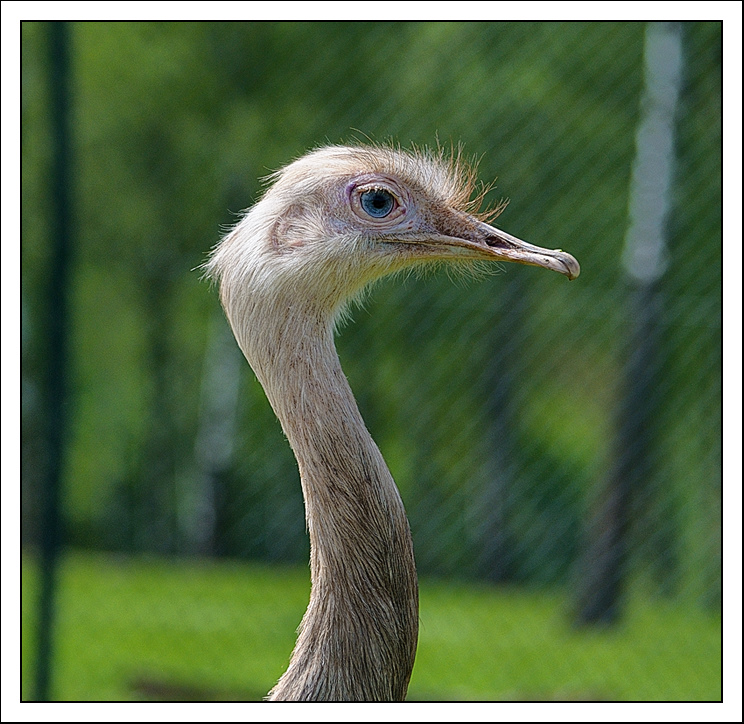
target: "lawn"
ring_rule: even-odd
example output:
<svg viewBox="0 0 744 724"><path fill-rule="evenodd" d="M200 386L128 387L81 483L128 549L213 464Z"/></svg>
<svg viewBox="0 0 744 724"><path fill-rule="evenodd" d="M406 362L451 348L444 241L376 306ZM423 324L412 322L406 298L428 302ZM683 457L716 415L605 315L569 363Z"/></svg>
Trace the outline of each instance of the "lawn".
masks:
<svg viewBox="0 0 744 724"><path fill-rule="evenodd" d="M76 552L66 555L60 579L54 697L59 700L259 700L285 669L309 594L308 569L243 563L122 557ZM721 699L721 620L696 608L634 595L624 622L611 630L577 630L571 627L566 593L425 580L421 581L420 633L418 653L409 691L409 700L559 700L716 701ZM31 558L23 565L23 699L32 697L35 635L34 624L37 577Z"/></svg>

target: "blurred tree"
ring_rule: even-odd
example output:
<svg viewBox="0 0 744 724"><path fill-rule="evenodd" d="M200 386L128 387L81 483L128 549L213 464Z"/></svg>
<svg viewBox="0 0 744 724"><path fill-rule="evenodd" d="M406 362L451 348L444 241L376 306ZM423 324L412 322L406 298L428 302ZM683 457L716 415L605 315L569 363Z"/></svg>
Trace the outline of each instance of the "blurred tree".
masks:
<svg viewBox="0 0 744 724"><path fill-rule="evenodd" d="M423 570L539 582L565 580L578 555L579 526L611 461L612 420L618 404L624 293L620 262L642 75L643 23L86 23L74 25L75 106L72 114L80 172L79 256L74 267L73 432L66 474L71 540L84 546L181 552L193 550L194 486L201 464L195 455L206 350L219 304L196 270L225 226L261 192L258 179L314 145L369 138L434 145L464 140L467 152L482 155L479 178L500 180L486 201L512 197L498 224L527 240L571 250L582 263L582 279L569 286L523 276L529 269L508 269L500 278L454 283L443 273L397 285L382 282L338 339L342 360L366 418L407 500ZM679 561L679 590L715 600L719 587L717 534L720 509L720 23L694 23L683 26L689 68L682 91L670 264L664 283L658 442L654 448L656 501L642 510L628 538L632 570L657 577L669 549ZM302 561L307 547L296 466L262 392L245 367L237 406L234 453L215 491L214 548L222 554ZM44 412L37 402L40 380L49 361L42 344L40 299L49 257L43 203L49 156L48 102L38 27L23 23L23 461L25 541L38 541L38 483L47 450L41 434Z"/></svg>

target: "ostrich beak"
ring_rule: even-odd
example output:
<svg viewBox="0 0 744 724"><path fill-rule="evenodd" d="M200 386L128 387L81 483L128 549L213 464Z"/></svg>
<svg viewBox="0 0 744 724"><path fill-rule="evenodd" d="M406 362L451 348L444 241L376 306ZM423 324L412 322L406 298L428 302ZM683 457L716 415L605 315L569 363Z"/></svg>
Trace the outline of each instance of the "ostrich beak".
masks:
<svg viewBox="0 0 744 724"><path fill-rule="evenodd" d="M537 266L559 272L574 281L580 274L580 265L573 256L559 249L552 250L529 244L470 215L457 212L441 214L434 218L430 224L414 233L402 235L395 240L430 247L435 255L441 258L477 258L485 260L509 262Z"/></svg>

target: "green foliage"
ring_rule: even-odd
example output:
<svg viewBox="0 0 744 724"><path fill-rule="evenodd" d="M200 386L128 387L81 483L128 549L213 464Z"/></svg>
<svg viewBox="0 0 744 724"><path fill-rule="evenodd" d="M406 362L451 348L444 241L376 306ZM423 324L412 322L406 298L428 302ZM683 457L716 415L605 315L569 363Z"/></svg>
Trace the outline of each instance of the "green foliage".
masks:
<svg viewBox="0 0 744 724"><path fill-rule="evenodd" d="M281 674L294 644L294 631L306 606L309 589L308 570L229 562L191 561L75 553L67 556L63 568L58 631L59 663L55 670L54 695L55 700L260 700ZM626 622L620 629L593 631L571 629L560 616L565 594L476 585L455 585L423 579L421 590L421 625L419 649L408 700L609 700L676 701L720 700L721 620L657 601L644 594L634 596ZM32 618L24 617L23 698L28 699L34 652ZM29 559L23 569L24 603L35 599L36 571Z"/></svg>
<svg viewBox="0 0 744 724"><path fill-rule="evenodd" d="M487 200L512 199L498 224L533 243L565 248L581 260L582 276L574 284L534 269L512 268L494 278L455 283L445 274L381 283L339 338L339 351L364 415L407 501L421 570L436 574L535 583L571 581L587 511L611 464L628 309L620 260L642 82L644 23L78 23L72 33L76 243L73 297L73 414L65 480L68 539L77 545L120 551L196 552L288 561L303 560L308 552L296 466L262 391L244 366L230 461L222 470L205 470L195 451L209 401L205 386L211 342L223 323L216 295L199 277L198 267L225 227L260 194L260 178L313 146L367 138L432 145L464 142L466 153L481 157L480 178L500 181ZM685 78L678 124L678 170L669 242L671 264L662 284L665 299L656 473L639 505L638 524L629 533L637 570L654 569L665 591L713 604L719 596L721 277L720 174L720 23L684 24ZM23 205L24 405L23 428L24 536L35 542L44 453L42 377L46 366L44 298L48 241L55 222L46 215L49 146L44 23L23 23ZM194 535L205 498L211 501L213 529L205 546Z"/></svg>

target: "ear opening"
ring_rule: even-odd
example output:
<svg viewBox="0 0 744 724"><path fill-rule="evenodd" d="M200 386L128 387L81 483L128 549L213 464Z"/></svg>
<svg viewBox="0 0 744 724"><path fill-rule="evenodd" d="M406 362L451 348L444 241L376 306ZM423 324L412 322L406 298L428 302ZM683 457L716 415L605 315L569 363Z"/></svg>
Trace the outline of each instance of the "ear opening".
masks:
<svg viewBox="0 0 744 724"><path fill-rule="evenodd" d="M308 227L305 208L299 204L292 204L273 225L269 234L271 246L280 252L288 251L305 243Z"/></svg>

